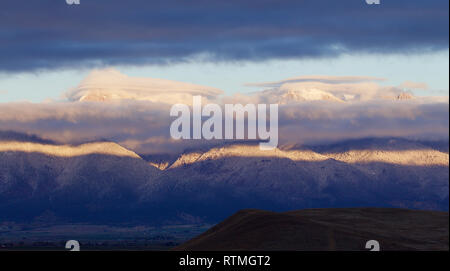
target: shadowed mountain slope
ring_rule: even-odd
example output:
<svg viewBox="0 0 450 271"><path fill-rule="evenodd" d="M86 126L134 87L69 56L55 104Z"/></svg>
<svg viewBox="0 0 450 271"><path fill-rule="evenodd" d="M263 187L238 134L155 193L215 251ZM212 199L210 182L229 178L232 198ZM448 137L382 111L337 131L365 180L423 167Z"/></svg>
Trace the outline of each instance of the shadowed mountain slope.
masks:
<svg viewBox="0 0 450 271"><path fill-rule="evenodd" d="M139 188L145 183L150 181L160 173L159 169L149 165L136 154L114 143L108 142L92 143L76 146L41 144L37 143L5 141L0 143L0 219L23 219L28 220L43 213L51 212L58 217L71 220L114 220L119 217L126 218L139 196Z"/></svg>
<svg viewBox="0 0 450 271"><path fill-rule="evenodd" d="M155 186L165 188L160 195L164 198L188 199L196 205L216 206L210 210L224 210L232 206L233 210L237 211L234 205L263 209L280 210L311 208L368 206L448 210L448 154L429 149L412 151L417 156L423 154L418 165L414 159L412 166L408 164L410 152L399 151L378 156L384 159L375 159L359 163L340 161L323 154L308 150L299 150L285 151L276 149L272 151L261 151L257 145L244 145L240 144L214 148L204 151L194 151L182 155L153 182L143 187L145 191L143 201L152 201L156 198L149 198ZM369 154L377 158L378 150L366 150ZM389 156L395 157L394 161L390 160ZM190 204L179 207L184 208Z"/></svg>
<svg viewBox="0 0 450 271"><path fill-rule="evenodd" d="M96 142L79 145L58 145L36 141L26 141L0 140L0 220L33 219L49 213L63 220L87 222L104 221L139 221L164 223L193 222L216 222L222 220L238 210L250 208L283 211L310 208L355 207L363 206L408 208L434 210L449 210L448 153L443 153L428 146L400 139L391 142L393 147L385 146L384 142L359 143L353 148L328 148L320 152L313 149L292 149L261 151L257 145L247 144L232 144L183 153L177 157L170 155L155 155L141 156L113 142Z"/></svg>

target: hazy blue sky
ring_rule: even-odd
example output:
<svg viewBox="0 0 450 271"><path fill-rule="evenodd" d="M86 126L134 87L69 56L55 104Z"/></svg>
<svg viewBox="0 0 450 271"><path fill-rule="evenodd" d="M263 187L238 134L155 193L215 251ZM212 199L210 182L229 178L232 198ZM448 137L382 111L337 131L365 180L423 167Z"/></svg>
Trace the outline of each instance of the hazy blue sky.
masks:
<svg viewBox="0 0 450 271"><path fill-rule="evenodd" d="M230 94L237 92L250 92L260 89L244 86L245 83L275 81L290 77L304 75L351 75L372 76L386 78L386 84L393 85L399 85L405 81L423 82L428 84L429 90L416 90L414 94L438 96L448 95L449 85L449 50L445 50L427 54L399 55L369 55L343 56L335 58L300 60L272 60L261 62L196 63L168 65L161 66L153 65L134 67L130 66L115 66L123 73L132 76L161 78L188 82L216 87L221 89ZM29 101L38 102L49 98L54 99L61 98L61 94L78 84L89 72L89 68L81 69L66 69L62 71L55 70L38 72L24 72L4 74L0 75L0 102L19 101Z"/></svg>

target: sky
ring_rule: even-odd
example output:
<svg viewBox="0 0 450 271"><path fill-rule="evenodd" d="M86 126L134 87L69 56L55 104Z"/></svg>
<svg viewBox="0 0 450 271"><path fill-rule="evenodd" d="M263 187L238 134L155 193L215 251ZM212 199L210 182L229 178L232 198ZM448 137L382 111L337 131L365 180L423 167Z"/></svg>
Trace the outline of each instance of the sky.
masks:
<svg viewBox="0 0 450 271"><path fill-rule="evenodd" d="M413 55L371 55L367 54L355 56L347 55L329 59L268 60L256 63L252 62L202 63L183 63L160 66L156 65L132 66L113 66L118 70L130 76L149 77L166 79L207 85L221 89L228 94L252 92L259 89L245 85L249 83L280 80L289 77L304 75L333 75L340 76L347 75L362 76L369 75L386 79L387 84L399 85L404 82L412 79L428 84L428 90L413 90L416 95L429 96L441 96L448 95L449 85L449 54L448 49L436 52ZM92 71L89 67L82 69L72 69L9 73L0 74L0 98L0 102L22 101L41 102L50 99L61 99L61 94L76 86Z"/></svg>
<svg viewBox="0 0 450 271"><path fill-rule="evenodd" d="M128 75L152 77L207 84L231 93L252 91L242 85L262 79L279 80L287 77L314 74L339 75L371 75L385 78L394 84L413 78L430 86L430 95L448 94L448 1L442 0L421 1L417 0L382 1L381 5L367 5L364 0L335 1L331 0L314 0L288 1L262 0L257 3L249 0L214 1L198 0L188 2L180 0L159 1L85 0L79 5L67 5L64 0L42 0L38 1L4 0L0 12L0 96L2 102L26 100L36 102L56 98L67 89L75 86L94 68L112 66Z"/></svg>
<svg viewBox="0 0 450 271"><path fill-rule="evenodd" d="M285 103L280 113L284 131L295 135L302 131L303 138L292 138L288 140L305 142L313 138L336 139L374 135L448 137L449 55L449 2L445 0L381 0L381 5L368 5L365 0L232 0L222 1L200 0L81 0L81 5L67 5L65 0L3 0L0 12L0 130L17 130L67 142L80 138L87 140L108 138L133 146L152 146L154 142L174 144L166 140L167 104L186 100L203 88L215 102L268 101ZM105 97L121 97L120 104L84 104L82 99L97 99L100 92ZM346 105L319 104L301 99L324 95ZM390 101L403 93L413 94L417 99L399 104ZM299 104L293 107L286 97L296 96ZM154 124L146 130L140 129L146 120ZM112 88L110 82L118 82Z"/></svg>

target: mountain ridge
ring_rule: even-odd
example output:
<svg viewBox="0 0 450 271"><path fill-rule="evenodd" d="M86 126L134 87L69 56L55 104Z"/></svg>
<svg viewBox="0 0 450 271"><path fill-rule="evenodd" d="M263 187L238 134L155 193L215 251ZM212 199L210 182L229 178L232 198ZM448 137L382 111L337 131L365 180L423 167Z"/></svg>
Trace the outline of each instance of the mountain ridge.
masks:
<svg viewBox="0 0 450 271"><path fill-rule="evenodd" d="M363 163L353 163L352 159L335 155L340 152L353 154L349 143L316 150L311 148L303 149L295 147L270 151L261 151L257 144L225 144L200 150L191 150L179 155L139 155L113 142L90 143L78 145L54 145L46 143L0 141L0 209L3 219L13 219L21 214L24 219L37 217L48 211L63 219L88 220L118 220L127 218L132 220L157 221L217 221L240 209L249 208L269 209L279 211L318 207L341 207L378 206L441 210L448 210L448 155L425 145L398 139L393 145L402 147L398 155L405 164L397 161L368 159ZM386 145L382 139L380 143L353 145L358 149L365 145L368 153L377 156L379 152L384 155L397 150ZM418 153L410 163L408 148ZM372 147L383 145L387 150L377 150Z"/></svg>

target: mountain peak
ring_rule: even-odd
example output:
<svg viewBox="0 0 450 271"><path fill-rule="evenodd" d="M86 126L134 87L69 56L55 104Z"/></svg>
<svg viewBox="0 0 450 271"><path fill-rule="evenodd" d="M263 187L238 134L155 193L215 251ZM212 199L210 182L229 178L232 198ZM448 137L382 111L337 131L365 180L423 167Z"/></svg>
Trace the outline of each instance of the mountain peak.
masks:
<svg viewBox="0 0 450 271"><path fill-rule="evenodd" d="M405 92L404 92L400 93L400 94L396 96L396 100L409 100L414 99L414 96L412 94Z"/></svg>
<svg viewBox="0 0 450 271"><path fill-rule="evenodd" d="M76 146L70 145L61 145L37 143L31 142L9 141L0 141L0 152L14 152L37 153L46 154L46 155L62 157L70 157L94 154L98 154L118 156L136 158L140 158L140 156L133 152L113 142L100 142L88 143Z"/></svg>

